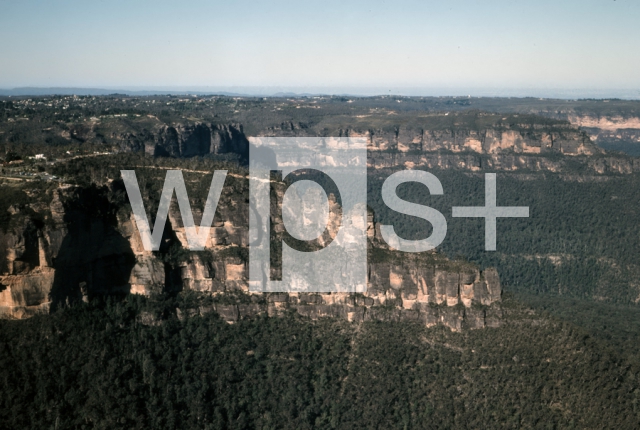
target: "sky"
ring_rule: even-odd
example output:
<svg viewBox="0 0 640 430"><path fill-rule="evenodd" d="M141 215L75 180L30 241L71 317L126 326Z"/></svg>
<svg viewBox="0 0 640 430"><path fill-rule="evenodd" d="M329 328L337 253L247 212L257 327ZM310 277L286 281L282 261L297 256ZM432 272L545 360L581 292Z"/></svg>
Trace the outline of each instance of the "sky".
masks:
<svg viewBox="0 0 640 430"><path fill-rule="evenodd" d="M519 89L533 93L546 89L598 91L625 90L640 93L640 0L549 0L347 1L163 1L117 0L95 1L63 1L0 0L0 88L24 87L173 88L277 87L283 89L327 88L368 91L408 89L443 92L468 88L486 92Z"/></svg>

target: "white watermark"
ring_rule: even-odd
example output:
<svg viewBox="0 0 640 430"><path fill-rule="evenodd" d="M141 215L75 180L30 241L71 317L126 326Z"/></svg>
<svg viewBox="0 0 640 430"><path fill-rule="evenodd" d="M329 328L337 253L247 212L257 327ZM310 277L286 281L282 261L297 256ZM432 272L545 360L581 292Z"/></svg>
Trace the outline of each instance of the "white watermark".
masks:
<svg viewBox="0 0 640 430"><path fill-rule="evenodd" d="M496 207L496 173L487 173L485 176L485 207L452 207L452 217L485 217L485 251L496 251L496 219L499 217L529 217L529 207Z"/></svg>
<svg viewBox="0 0 640 430"><path fill-rule="evenodd" d="M174 189L176 195L189 247L193 250L203 250L210 235L210 230L227 173L225 170L215 171L203 213L200 227L196 228L182 172L178 170L168 170L166 176L160 200L153 231L151 231L135 172L122 169L121 173L130 202L132 210L144 249L148 251L159 251L162 237Z"/></svg>
<svg viewBox="0 0 640 430"><path fill-rule="evenodd" d="M367 284L367 157L365 138L284 138L262 137L250 138L249 215L249 289L258 292L365 292ZM159 250L172 196L175 189L189 250L205 250L227 172L215 170L199 226L195 225L182 172L178 170L167 171L153 230L150 226L135 173L130 169L121 172L144 249L148 251ZM392 225L380 225L380 234L390 248L404 252L424 252L434 249L444 241L447 231L447 221L442 213L430 207L401 199L397 193L398 186L404 183L422 183L433 196L445 194L441 182L431 173L419 170L407 170L393 173L384 181L381 191L382 200L391 210L428 221L434 227L431 235L425 239L413 240L400 238ZM452 217L485 217L485 251L496 251L496 219L504 217L529 217L529 206L497 207L496 173L486 173L485 178L485 205L476 207L452 207Z"/></svg>
<svg viewBox="0 0 640 430"><path fill-rule="evenodd" d="M251 291L346 292L365 292L367 277L367 167L366 138L250 138L250 207L249 287Z"/></svg>

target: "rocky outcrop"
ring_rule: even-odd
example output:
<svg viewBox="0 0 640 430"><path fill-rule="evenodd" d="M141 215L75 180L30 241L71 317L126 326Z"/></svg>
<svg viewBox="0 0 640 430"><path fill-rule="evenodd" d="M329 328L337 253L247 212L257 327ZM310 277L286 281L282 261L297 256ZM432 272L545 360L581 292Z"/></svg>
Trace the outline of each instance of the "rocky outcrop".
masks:
<svg viewBox="0 0 640 430"><path fill-rule="evenodd" d="M379 169L392 169L401 166L407 169L418 167L445 169L457 169L473 171L478 171L485 169L503 171L515 171L546 172L560 173L570 169L570 163L577 161L583 163L585 169L582 173L601 174L625 174L640 172L640 159L623 156L611 155L600 155L568 160L563 158L546 157L535 155L507 153L491 154L450 153L442 152L410 153L370 151L368 159L368 168Z"/></svg>
<svg viewBox="0 0 640 430"><path fill-rule="evenodd" d="M561 153L568 155L591 155L601 153L600 149L592 143L587 135L569 124L554 124L549 126L542 124L519 124L514 127L503 125L481 129L471 129L462 127L438 129L396 126L392 129L344 129L339 132L341 137L366 137L368 141L368 150L373 151L396 150L400 152L409 152L413 151L426 152L444 150L455 152L470 152L482 154L494 154L506 152L521 154Z"/></svg>
<svg viewBox="0 0 640 430"><path fill-rule="evenodd" d="M10 210L13 222L6 231L0 231L0 317L17 318L23 318L31 316L36 313L49 311L50 299L49 295L54 281L55 270L50 267L51 257L47 244L47 239L39 225L31 219L23 217L21 213L23 209L12 206Z"/></svg>
<svg viewBox="0 0 640 430"><path fill-rule="evenodd" d="M640 158L621 157L611 156L599 157L587 160L587 164L590 169L600 174L609 173L628 174L636 172L640 172Z"/></svg>
<svg viewBox="0 0 640 430"><path fill-rule="evenodd" d="M573 113L567 116L568 121L572 124L585 128L591 128L610 131L625 130L625 129L640 130L640 118L636 117L624 117L619 115L607 116L585 115L580 115Z"/></svg>
<svg viewBox="0 0 640 430"><path fill-rule="evenodd" d="M66 187L54 191L50 204L39 212L34 212L32 207L14 208L11 225L0 236L0 264L2 268L0 279L0 313L12 317L29 316L40 309L45 310L80 300L88 300L92 295L126 293L130 291L129 277L135 261L129 243L118 231L116 216L117 206L110 202L107 189Z"/></svg>
<svg viewBox="0 0 640 430"><path fill-rule="evenodd" d="M640 118L636 116L606 115L576 114L574 111L566 115L569 122L585 131L595 143L608 150L611 149L622 151L634 155L640 154Z"/></svg>
<svg viewBox="0 0 640 430"><path fill-rule="evenodd" d="M273 293L257 297L254 303L218 304L188 309L177 309L177 315L180 320L196 316L202 316L215 311L222 319L231 324L245 318L252 318L262 315L276 317L291 313L295 313L313 320L324 318L338 318L353 322L376 321L415 321L428 326L443 325L454 331L460 331L464 329L479 329L487 327L499 327L502 323L502 311L498 303L490 307L439 306L425 303L415 304L409 309L393 306L384 306L376 305L373 300L365 295L350 295L341 293L325 294Z"/></svg>
<svg viewBox="0 0 640 430"><path fill-rule="evenodd" d="M249 145L241 124L219 124L195 122L183 124L163 125L150 131L146 129L137 133L130 132L112 135L111 138L122 151L143 151L150 155L183 157L202 156L210 154L222 154L229 153L238 154L242 157L247 157Z"/></svg>
<svg viewBox="0 0 640 430"><path fill-rule="evenodd" d="M384 151L395 150L401 152L426 152L444 150L455 152L473 152L481 154L494 154L504 152L511 152L519 154L537 154L551 152L573 155L590 155L603 152L592 143L587 135L576 127L567 122L547 122L514 124L500 123L489 126L470 128L463 125L441 126L430 125L438 115L432 115L421 127L418 120L416 125L403 125L401 121L394 125L392 121L380 118L389 126L381 128L351 127L336 130L331 133L338 137L365 137L368 141L368 150L373 151ZM307 136L318 135L319 131L302 123L284 122L277 126L268 128L259 135L270 136ZM446 118L446 114L441 114L442 119Z"/></svg>
<svg viewBox="0 0 640 430"><path fill-rule="evenodd" d="M254 304L245 308L240 305L224 305L222 316L230 322L236 321L240 318L257 314L279 315L289 309L295 309L298 313L314 318L337 316L351 320L388 318L395 319L418 315L430 324L440 323L457 330L464 325L471 327L482 327L486 325L484 317L485 308L496 305L500 300L502 291L498 275L494 268L482 272L468 264L457 268L445 258L432 253L427 260L417 257L408 257L397 263L370 263L368 274L368 292L361 295L339 294L291 294L281 293L269 295L268 304L262 305ZM207 246L208 255L193 253L185 260L179 263L183 288L215 294L234 291L249 293L247 265L240 252L246 246L248 234L247 221L230 208L238 206L221 203L221 217L244 221L234 227L234 234L225 236L226 240L220 244L220 233L212 229L212 239ZM171 208L169 219L182 245L186 247L186 240L176 208ZM369 229L371 240L378 239L377 230L372 224ZM467 322L467 315L474 315L473 321ZM394 310L389 317L385 310ZM196 313L201 314L207 311L200 309ZM224 225L224 221L217 221L218 225Z"/></svg>
<svg viewBox="0 0 640 430"><path fill-rule="evenodd" d="M411 309L417 304L431 304L453 306L461 304L468 308L475 304L489 305L500 300L502 291L498 275L494 268L481 273L478 269L464 268L459 269L445 268L439 268L437 264L431 266L418 264L419 260L413 259L401 265L386 263L373 263L369 265L369 282L367 296L373 300L372 305L383 305L390 303L397 305L405 309Z"/></svg>
<svg viewBox="0 0 640 430"><path fill-rule="evenodd" d="M222 193L211 234L204 251L186 252L187 243L177 205L172 204L159 252L145 251L129 207L121 192L122 183L112 182L108 186L87 188L67 187L54 190L49 205L40 204L40 214L19 206L12 209L12 221L9 228L0 234L0 264L3 272L0 278L0 312L4 317L21 318L79 301L90 301L94 296L129 293L147 295L163 292L190 290L216 295L237 291L256 297L256 303L218 306L214 309L229 321L262 313L275 316L292 309L311 318L335 316L354 321L374 319L418 319L429 325L443 324L457 330L465 326L483 328L486 324L485 311L500 301L501 287L497 273L492 268L482 272L467 264L454 263L437 254L430 253L397 259L391 258L369 263L368 292L360 295L340 294L272 294L265 301L262 293L253 295L249 292L247 256L248 236L248 207L245 197L232 187L225 187ZM369 236L373 247L378 238L370 216ZM196 210L194 216L196 223L200 222L201 213Z"/></svg>
<svg viewBox="0 0 640 430"><path fill-rule="evenodd" d="M568 123L548 124L530 124L502 125L481 129L459 128L432 129L401 125L379 129L361 129L351 128L335 130L335 134L340 137L365 137L368 141L368 167L376 169L392 168L399 166L410 169L416 167L448 169L461 169L475 171L486 169L509 171L537 171L560 172L567 169L575 160L581 163L594 174L625 174L640 171L640 162L636 159L614 155L607 155L591 141L587 133ZM197 122L188 124L163 125L152 131L145 130L136 134L128 133L113 137L123 151L144 151L149 155L182 157L201 156L212 154L238 154L242 160L247 158L249 145L241 124L218 125ZM263 136L316 136L318 131L302 123L284 122L276 126L270 127L257 134ZM607 129L591 135L594 140L603 133L627 133L635 133L634 129L612 130ZM571 159L544 156L554 154L571 155ZM635 134L628 139L635 139Z"/></svg>
<svg viewBox="0 0 640 430"><path fill-rule="evenodd" d="M468 266L458 268L445 266L448 260L442 258L442 265L421 263L421 258L410 258L401 264L387 263L369 263L368 292L361 294L335 293L287 293L255 294L254 299L258 302L250 305L217 305L212 308L202 308L179 313L179 317L204 314L215 309L227 322L234 322L244 317L251 317L262 314L277 316L290 311L315 319L326 317L337 317L352 321L417 319L428 325L441 324L458 331L463 327L478 328L499 325L498 311L502 290L497 270L491 268L483 271ZM195 259L188 265L188 275L183 279L191 286L196 281L207 281L207 286L216 283L217 289L204 288L199 283L200 291L218 292L236 290L248 291L246 280L246 266L236 267L241 276L233 279L228 278L229 264L217 264L223 270L221 274L213 273L203 264ZM204 274L204 278L198 277L198 273ZM487 318L487 309L492 309Z"/></svg>
<svg viewBox="0 0 640 430"><path fill-rule="evenodd" d="M38 313L45 313L49 311L50 301L49 295L54 280L55 270L48 267L39 267L26 274L16 275L6 275L0 276L0 317L7 318L26 318L34 315Z"/></svg>
<svg viewBox="0 0 640 430"><path fill-rule="evenodd" d="M469 128L464 126L438 127L399 124L382 128L343 128L330 132L337 137L364 137L368 140L369 168L381 169L400 166L407 168L419 167L449 169L453 168L475 171L482 169L561 172L577 162L582 163L593 174L625 174L640 171L640 163L636 159L604 153L594 142L601 141L640 142L638 130L630 127L637 125L637 119L604 119L574 116L568 122L536 123L510 124L500 123L484 127ZM161 124L152 129L113 135L110 140L123 151L138 151L157 156L189 157L213 154L234 154L246 160L250 146L241 124L220 124L195 122L168 125ZM326 135L327 130L292 121L286 121L258 132L258 136L309 136ZM555 154L570 155L571 159L552 156Z"/></svg>
<svg viewBox="0 0 640 430"><path fill-rule="evenodd" d="M588 135L569 123L541 124L500 124L479 128L468 128L464 126L444 127L392 125L382 128L350 128L338 129L331 133L337 137L366 137L369 151L428 152L444 150L454 152L468 152L482 154L514 153L520 154L560 153L568 155L591 155L603 152L592 143ZM151 155L186 157L211 154L235 153L245 157L248 153L248 142L241 125L196 122L183 124L161 125L154 129L135 133L130 132L112 137L124 151L144 151ZM258 132L257 136L309 136L326 135L327 130L318 130L303 123L283 122Z"/></svg>

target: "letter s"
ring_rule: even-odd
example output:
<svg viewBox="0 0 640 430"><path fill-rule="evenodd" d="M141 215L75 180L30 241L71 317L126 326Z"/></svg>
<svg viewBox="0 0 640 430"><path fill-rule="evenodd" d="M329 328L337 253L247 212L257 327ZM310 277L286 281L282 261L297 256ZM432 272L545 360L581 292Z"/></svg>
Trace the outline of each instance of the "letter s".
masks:
<svg viewBox="0 0 640 430"><path fill-rule="evenodd" d="M424 219L432 224L433 232L428 238L417 240L404 240L396 234L393 225L381 225L380 230L382 237L392 248L405 252L422 252L434 249L444 241L446 235L447 225L445 217L438 211L430 207L406 201L399 198L396 193L396 189L400 184L408 182L418 182L424 184L429 190L432 195L443 195L442 185L436 176L428 172L417 170L405 170L390 175L383 184L381 192L384 203L391 209L400 213Z"/></svg>

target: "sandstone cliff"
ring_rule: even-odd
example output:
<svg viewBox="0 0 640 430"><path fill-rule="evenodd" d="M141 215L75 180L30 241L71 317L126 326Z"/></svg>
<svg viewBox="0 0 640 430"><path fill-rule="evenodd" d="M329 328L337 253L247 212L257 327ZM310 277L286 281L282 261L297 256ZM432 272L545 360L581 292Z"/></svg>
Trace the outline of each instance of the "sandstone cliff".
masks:
<svg viewBox="0 0 640 430"><path fill-rule="evenodd" d="M196 122L192 123L158 126L150 130L146 130L136 133L129 132L123 133L113 133L111 137L123 151L141 151L154 156L165 156L186 157L230 153L238 154L242 157L248 156L248 141L243 133L242 126L237 124L217 124Z"/></svg>
<svg viewBox="0 0 640 430"><path fill-rule="evenodd" d="M561 172L575 159L586 167L585 173L597 174L612 173L626 174L640 171L640 163L638 159L606 154L592 142L588 134L571 124L501 124L483 128L450 127L446 128L428 128L428 123L424 127L409 125L392 125L381 128L356 127L331 129L330 134L340 137L364 137L368 140L369 167L378 169L399 166L410 168L419 166L444 169L455 168L474 171L484 168L511 171L519 170ZM216 125L196 122L191 124L164 125L137 133L126 133L112 136L120 149L124 151L143 151L151 155L183 157L226 154L238 154L242 160L248 156L249 144L241 124ZM267 128L257 133L261 136L280 136L284 137L325 135L328 131L292 122L284 122L276 126ZM601 133L634 133L631 129L612 131L608 129ZM554 157L555 154L574 156L567 159ZM599 134L592 134L593 140L598 139Z"/></svg>
<svg viewBox="0 0 640 430"><path fill-rule="evenodd" d="M592 140L604 148L622 151L635 156L640 155L640 118L636 116L630 116L624 117L620 115L610 115L602 116L578 114L573 113L567 115L569 121L574 125L578 126L588 134Z"/></svg>
<svg viewBox="0 0 640 430"><path fill-rule="evenodd" d="M12 208L12 222L5 232L0 234L0 312L4 317L21 318L81 300L88 301L97 295L120 294L150 294L171 291L192 290L215 295L234 291L249 293L247 280L248 208L244 195L238 192L238 187L226 186L221 197L214 223L205 251L187 252L184 231L177 206L172 205L159 252L144 251L128 204L122 191L122 184L117 181L103 187L65 187L55 190L51 196L40 196L33 205ZM500 280L496 271L491 269L482 272L471 265L453 262L435 253L398 258L376 245L376 227L370 218L371 245L379 257L369 263L368 283L369 291L363 295L337 294L257 294L255 305L246 308L239 304L217 310L230 323L241 317L264 312L273 315L292 309L311 318L326 316L344 317L353 320L418 318L429 324L443 324L457 331L465 325L478 328L499 323ZM194 213L198 224L201 213Z"/></svg>
<svg viewBox="0 0 640 430"><path fill-rule="evenodd" d="M148 252L143 249L121 182L116 181L104 186L87 189L72 187L58 189L46 199L36 198L37 204L11 208L12 223L0 236L0 263L2 267L0 282L0 312L18 318L103 294L153 294L157 292L191 290L213 294L235 291L248 292L247 273L248 217L246 177L225 185L205 252L187 252L186 239L178 209L172 205L159 252ZM432 114L407 121L390 116L370 119L347 118L354 126L327 128L288 121L264 129L255 134L267 136L330 136L366 137L368 144L370 169L426 167L478 171L483 169L563 172L569 164L580 163L593 174L640 172L640 160L606 155L594 145L586 134L567 122L509 119L478 114L471 127L466 118ZM494 270L481 271L469 265L456 264L435 253L418 257L372 259L369 266L369 292L363 296L324 294L307 300L295 295L270 296L260 312L291 308L309 316L334 315L354 319L391 317L382 309L395 311L400 319L417 315L428 323L441 322L457 330L468 318L470 326L485 326L487 309L495 309L501 293L499 278ZM242 125L235 123L222 124L199 121L167 125L158 121L140 131L113 132L109 138L123 151L143 152L153 156L185 157L230 154L246 159L249 147ZM377 252L385 252L370 218L370 246ZM244 314L239 304L231 314L230 321ZM202 216L196 210L194 214L197 224Z"/></svg>

